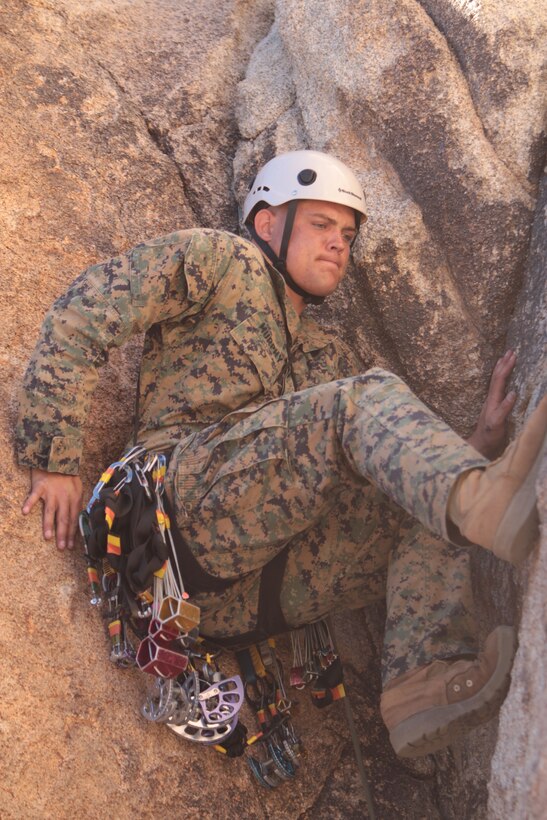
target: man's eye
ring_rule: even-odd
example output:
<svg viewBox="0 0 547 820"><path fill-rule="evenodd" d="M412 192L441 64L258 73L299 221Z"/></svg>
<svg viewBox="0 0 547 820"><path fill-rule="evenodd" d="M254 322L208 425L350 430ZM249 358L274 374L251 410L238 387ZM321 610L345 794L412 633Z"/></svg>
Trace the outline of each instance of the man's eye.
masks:
<svg viewBox="0 0 547 820"><path fill-rule="evenodd" d="M326 227L326 223L316 222L312 224L315 225L313 226L320 228L324 228Z"/></svg>
<svg viewBox="0 0 547 820"><path fill-rule="evenodd" d="M351 244L354 238L355 238L353 234L347 234L343 236L344 240L347 244Z"/></svg>

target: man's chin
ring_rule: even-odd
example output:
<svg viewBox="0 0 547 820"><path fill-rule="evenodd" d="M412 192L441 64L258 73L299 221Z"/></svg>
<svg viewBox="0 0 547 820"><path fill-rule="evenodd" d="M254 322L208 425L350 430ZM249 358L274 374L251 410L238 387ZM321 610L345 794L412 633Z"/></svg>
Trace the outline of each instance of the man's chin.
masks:
<svg viewBox="0 0 547 820"><path fill-rule="evenodd" d="M312 296L325 297L333 293L338 287L343 277L343 273L338 268L329 264L328 268L314 273L313 277L308 276L299 281L299 278L295 278L296 283Z"/></svg>
<svg viewBox="0 0 547 820"><path fill-rule="evenodd" d="M317 283L317 287L314 287L313 291L313 295L323 296L327 296L333 293L338 287L342 278L338 271L330 276L325 276Z"/></svg>

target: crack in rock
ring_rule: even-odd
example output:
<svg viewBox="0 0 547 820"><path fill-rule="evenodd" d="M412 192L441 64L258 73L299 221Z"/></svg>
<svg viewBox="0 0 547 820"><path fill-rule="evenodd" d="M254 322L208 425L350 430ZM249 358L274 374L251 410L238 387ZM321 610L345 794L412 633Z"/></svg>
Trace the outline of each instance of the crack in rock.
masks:
<svg viewBox="0 0 547 820"><path fill-rule="evenodd" d="M465 84L470 105L475 114L482 135L494 154L497 160L505 169L526 196L530 196L530 191L523 183L522 179L516 174L514 169L501 156L497 147L488 134L475 98L470 81L466 73L464 64L457 50L443 29L426 4L428 0L415 0L416 4L421 8L445 43L447 49L452 56L458 67L458 72ZM468 21L472 23L476 22L479 18L478 10L471 15L466 13L466 8L475 5L480 8L479 0L449 0L456 11L461 11Z"/></svg>

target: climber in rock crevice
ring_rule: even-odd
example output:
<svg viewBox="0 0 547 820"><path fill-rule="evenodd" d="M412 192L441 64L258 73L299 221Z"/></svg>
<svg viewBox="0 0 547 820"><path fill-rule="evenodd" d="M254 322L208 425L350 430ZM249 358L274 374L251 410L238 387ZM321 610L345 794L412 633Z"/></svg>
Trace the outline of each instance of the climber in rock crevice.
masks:
<svg viewBox="0 0 547 820"><path fill-rule="evenodd" d="M314 621L335 610L387 598L381 709L395 750L404 757L425 754L447 745L457 733L492 716L507 690L515 640L513 628L498 627L478 652L469 571L470 546L475 543L512 563L520 563L532 548L537 530L534 485L547 427L547 404L545 400L501 459L492 463L486 458L497 445L515 397L504 397L503 384L515 361L509 352L498 364L477 430L466 443L432 412L394 375L378 368L363 373L349 349L304 312L307 304L320 302L337 288L348 266L352 244L366 218L365 195L355 175L337 159L311 150L279 155L264 166L253 181L243 209L252 242L219 230L185 230L145 243L120 256L87 269L56 302L47 317L22 388L17 439L19 465L31 467L31 491L22 511L26 514L42 500L45 538L56 537L58 547L72 546L81 497L79 470L85 422L99 367L112 348L145 331L138 400L138 442L170 457L165 487L177 532L177 547L193 602L201 607L203 634L220 640L251 641Z"/></svg>

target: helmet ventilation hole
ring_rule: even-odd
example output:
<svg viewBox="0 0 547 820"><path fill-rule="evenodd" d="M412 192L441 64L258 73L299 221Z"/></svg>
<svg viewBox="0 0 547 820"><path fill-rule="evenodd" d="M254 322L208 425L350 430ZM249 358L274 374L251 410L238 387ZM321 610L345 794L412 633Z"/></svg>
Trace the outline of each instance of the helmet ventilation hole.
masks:
<svg viewBox="0 0 547 820"><path fill-rule="evenodd" d="M303 186L307 186L313 184L317 178L317 172L311 169L305 169L300 171L297 177L298 182Z"/></svg>

